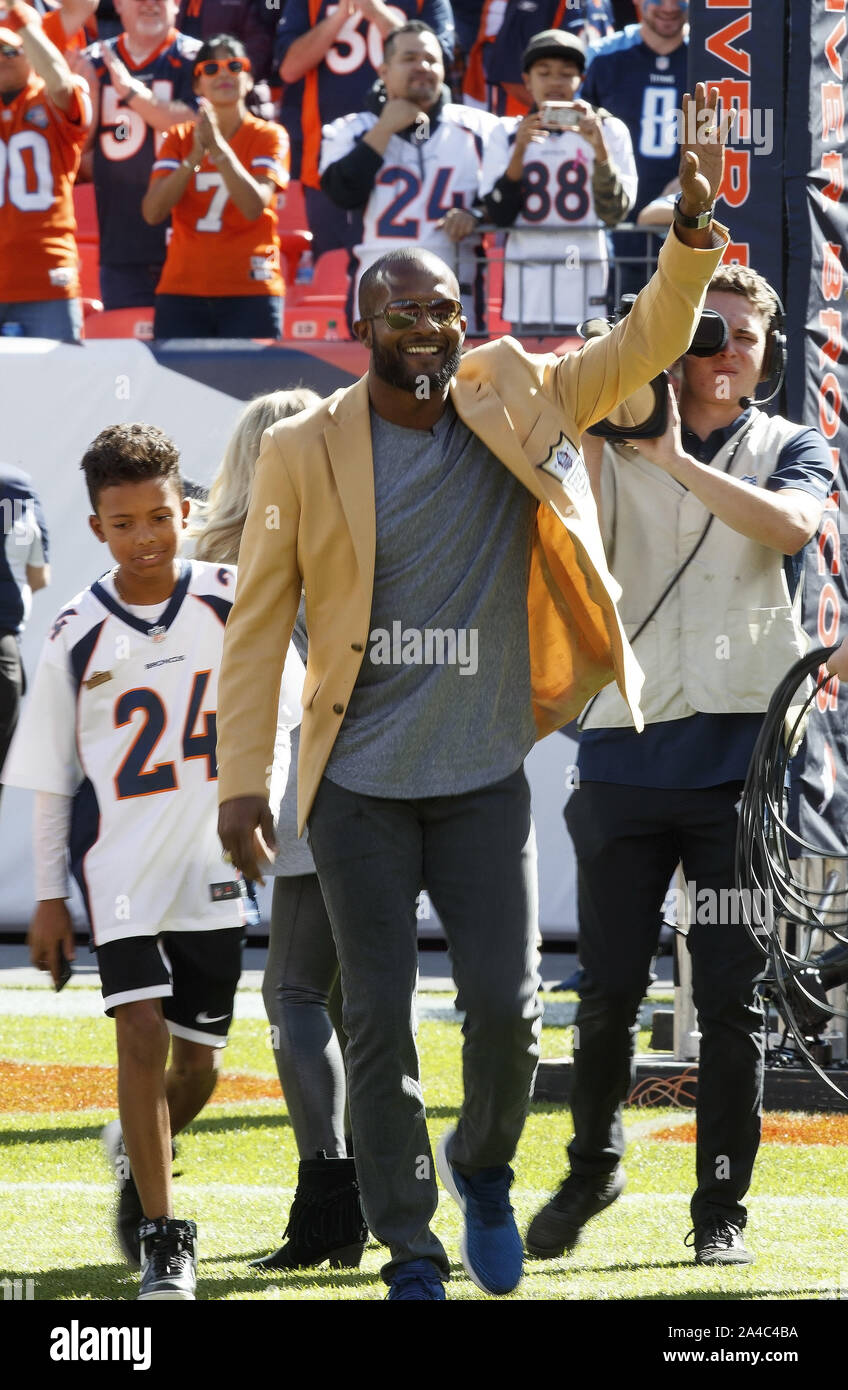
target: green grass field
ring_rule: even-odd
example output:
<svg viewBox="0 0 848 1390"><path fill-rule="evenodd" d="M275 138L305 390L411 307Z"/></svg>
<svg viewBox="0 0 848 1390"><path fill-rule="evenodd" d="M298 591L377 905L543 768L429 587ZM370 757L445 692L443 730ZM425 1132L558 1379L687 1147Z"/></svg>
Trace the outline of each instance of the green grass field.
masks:
<svg viewBox="0 0 848 1390"><path fill-rule="evenodd" d="M630 1109L627 1193L588 1229L584 1241L569 1258L548 1262L528 1261L524 1279L512 1300L751 1300L848 1298L848 1166L841 1145L769 1143L762 1148L750 1201L749 1243L758 1256L753 1266L736 1270L697 1269L684 1245L694 1165L694 1145L651 1137L687 1112ZM279 1244L296 1178L297 1154L284 1103L270 1099L212 1104L180 1139L175 1182L175 1213L196 1219L199 1231L199 1298L210 1300L378 1300L386 1294L378 1273L386 1253L371 1241L359 1271L306 1271L280 1277L254 1275L246 1260ZM100 1130L116 1109L38 1109L31 1083L26 1095L10 1097L0 1119L0 1208L2 1212L0 1279L33 1279L36 1300L134 1299L137 1279L124 1268L111 1236L113 1187L99 1141ZM43 1013L29 990L26 1013L0 1014L0 1060L41 1065L114 1065L113 1025L103 1017L57 1017L53 997L45 991ZM533 1105L516 1160L513 1199L521 1230L563 1175L563 1146L571 1133L567 1110L558 1106ZM424 1021L418 1036L433 1146L444 1128L455 1122L460 1098L460 1035L457 1023ZM265 1025L258 1019L236 1019L224 1071L261 1079L276 1076ZM434 1225L454 1264L449 1298L473 1300L485 1298L465 1277L458 1259L460 1214L444 1193ZM544 1032L544 1055L561 1055L567 1048L567 1029L551 1028Z"/></svg>

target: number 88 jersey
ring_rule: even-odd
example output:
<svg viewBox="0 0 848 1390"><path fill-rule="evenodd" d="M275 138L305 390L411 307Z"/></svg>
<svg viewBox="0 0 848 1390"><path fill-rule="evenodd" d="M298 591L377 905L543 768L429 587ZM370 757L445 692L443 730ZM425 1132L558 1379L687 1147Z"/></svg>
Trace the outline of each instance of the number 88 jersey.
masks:
<svg viewBox="0 0 848 1390"><path fill-rule="evenodd" d="M71 869L84 896L95 944L167 930L206 930L243 923L242 884L222 861L217 832L216 706L224 627L235 593L235 569L186 560L170 602L151 611L124 608L109 576L65 604L52 625L2 779L8 784L73 796L70 848Z"/></svg>
<svg viewBox="0 0 848 1390"><path fill-rule="evenodd" d="M511 233L506 242L503 317L514 324L575 324L597 312L605 301L608 264L606 238L593 197L594 152L588 141L572 130L549 133L543 141L530 143L525 156L522 180L523 206L513 226L535 230L531 234ZM489 194L508 166L521 117L502 118L487 145L482 178L483 196ZM632 203L637 193L636 171L630 135L621 121L604 113L603 134L613 164Z"/></svg>

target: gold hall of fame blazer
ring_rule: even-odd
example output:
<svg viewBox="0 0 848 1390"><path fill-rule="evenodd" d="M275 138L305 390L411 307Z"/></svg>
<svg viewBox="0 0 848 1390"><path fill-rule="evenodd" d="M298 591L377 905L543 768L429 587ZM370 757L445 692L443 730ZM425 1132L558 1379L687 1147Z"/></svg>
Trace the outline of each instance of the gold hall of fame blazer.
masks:
<svg viewBox="0 0 848 1390"><path fill-rule="evenodd" d="M450 392L456 413L539 501L527 588L533 708L539 738L575 717L594 693L615 679L638 729L643 723L637 702L644 676L629 646L615 605L621 589L608 571L595 508L579 446L581 432L625 402L614 418L636 422L649 414L639 389L678 358L690 343L708 284L728 241L725 229L719 227L712 250L689 249L671 232L660 253L658 269L626 317L608 334L565 356L527 354L513 338L503 338L466 352ZM351 696L368 643L375 561L376 526L367 377L308 410L274 425L264 436L239 556L237 593L226 629L218 705L219 802L251 794L267 798L282 669L303 586L309 639L298 775L298 825L301 833ZM473 524L474 498L468 497L469 524Z"/></svg>

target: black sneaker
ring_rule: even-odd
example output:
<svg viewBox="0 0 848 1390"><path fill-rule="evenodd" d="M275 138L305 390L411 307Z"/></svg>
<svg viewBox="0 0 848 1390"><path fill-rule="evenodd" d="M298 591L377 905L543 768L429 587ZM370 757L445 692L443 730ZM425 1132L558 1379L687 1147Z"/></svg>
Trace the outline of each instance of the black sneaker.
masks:
<svg viewBox="0 0 848 1390"><path fill-rule="evenodd" d="M161 1218L155 1221L142 1221L139 1230L142 1270L138 1300L195 1301L197 1255L196 1254L196 1224L192 1221Z"/></svg>
<svg viewBox="0 0 848 1390"><path fill-rule="evenodd" d="M120 1120L115 1119L104 1127L101 1133L101 1139L118 1186L118 1200L115 1221L115 1227L118 1244L125 1259L130 1268L136 1270L140 1268L140 1247L138 1231L139 1225L144 1219L144 1212L132 1174L122 1135Z"/></svg>
<svg viewBox="0 0 848 1390"><path fill-rule="evenodd" d="M695 1263L701 1265L744 1265L754 1263L755 1256L745 1247L741 1227L723 1217L714 1217L706 1220L689 1232L684 1243L695 1248Z"/></svg>
<svg viewBox="0 0 848 1390"><path fill-rule="evenodd" d="M573 1249L579 1241L582 1229L586 1222L612 1204L625 1188L626 1180L623 1168L619 1165L605 1180L569 1175L549 1203L540 1210L530 1224L525 1243L528 1254L540 1258L553 1258Z"/></svg>

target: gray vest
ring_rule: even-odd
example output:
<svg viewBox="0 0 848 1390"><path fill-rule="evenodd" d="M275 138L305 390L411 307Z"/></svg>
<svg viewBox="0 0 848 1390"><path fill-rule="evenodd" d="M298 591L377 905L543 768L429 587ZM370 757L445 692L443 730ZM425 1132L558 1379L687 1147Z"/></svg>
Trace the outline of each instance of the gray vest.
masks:
<svg viewBox="0 0 848 1390"><path fill-rule="evenodd" d="M688 716L694 713L764 713L776 684L807 647L797 616L800 594L791 602L780 553L742 535L715 518L702 547L635 642L634 653L647 675L641 701L646 722L655 723ZM610 569L624 589L619 605L627 636L632 636L680 566L695 547L709 518L709 510L674 478L639 455L605 445L602 474L602 520ZM752 421L725 444L712 461L712 468L763 487L775 468L781 449L802 427L754 410ZM607 687L589 707L583 727L626 727L633 722L615 687Z"/></svg>

